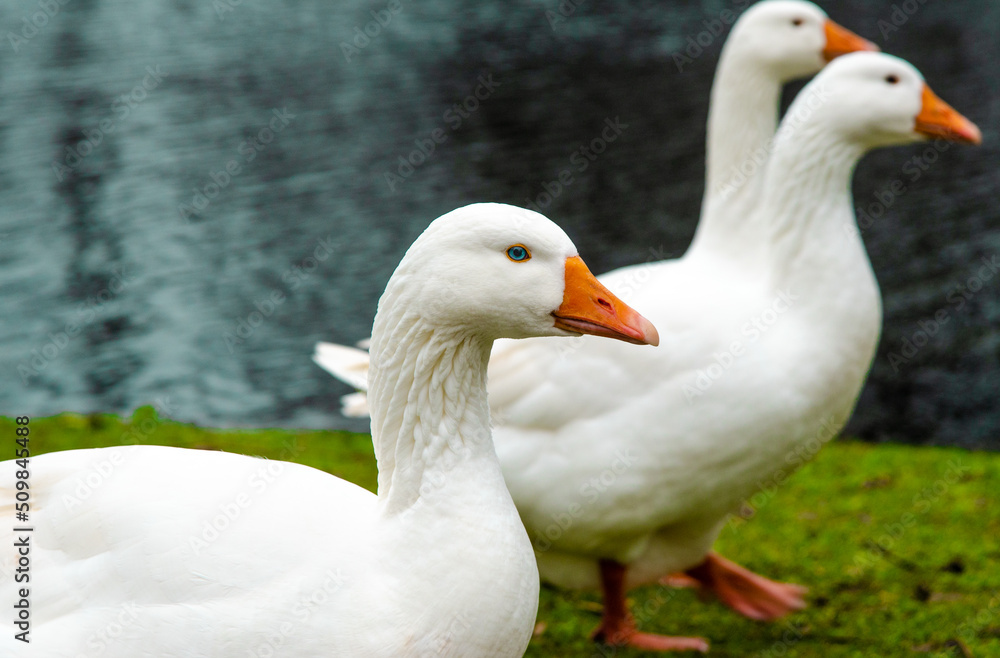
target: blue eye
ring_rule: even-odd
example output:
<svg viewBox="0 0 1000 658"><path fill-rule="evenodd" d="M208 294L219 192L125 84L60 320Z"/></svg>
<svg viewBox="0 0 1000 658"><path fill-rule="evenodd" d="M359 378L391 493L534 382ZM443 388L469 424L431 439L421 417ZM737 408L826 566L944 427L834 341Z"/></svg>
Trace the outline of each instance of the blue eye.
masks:
<svg viewBox="0 0 1000 658"><path fill-rule="evenodd" d="M527 248L521 245L515 245L508 248L506 252L509 259L515 262L523 262L530 259L531 255Z"/></svg>

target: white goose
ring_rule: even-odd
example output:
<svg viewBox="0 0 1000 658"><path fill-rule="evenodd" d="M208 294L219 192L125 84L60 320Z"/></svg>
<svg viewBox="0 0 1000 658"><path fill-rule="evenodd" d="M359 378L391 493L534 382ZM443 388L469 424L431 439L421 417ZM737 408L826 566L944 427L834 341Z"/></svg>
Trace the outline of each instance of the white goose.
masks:
<svg viewBox="0 0 1000 658"><path fill-rule="evenodd" d="M655 328L603 288L587 270L566 234L539 214L496 203L461 208L436 220L409 249L387 285L373 326L371 388L374 445L379 467L378 496L313 468L225 453L143 446L49 453L31 460L31 532L0 531L0 543L9 548L25 536L31 547L30 591L30 645L12 640L11 615L4 615L5 655L62 658L90 650L107 657L166 656L522 656L529 640L537 608L538 576L531 545L504 484L491 439L485 386L487 362L493 340L499 337L566 336L585 332L656 345ZM12 520L16 462L0 463L0 511ZM4 592L14 592L13 570L4 570Z"/></svg>
<svg viewBox="0 0 1000 658"><path fill-rule="evenodd" d="M602 277L605 283L642 307L660 328L665 343L658 351L640 352L579 338L564 347L543 339L496 346L490 368L491 405L504 420L494 434L505 478L535 546L542 578L567 587L603 587L606 610L598 636L608 641L651 649L708 648L700 638L668 638L639 633L626 612L624 590L684 569L734 608L753 618L770 619L799 605L799 590L757 576L709 552L726 516L765 483L786 477L847 422L873 357L882 322L878 288L854 218L849 182L856 163L868 149L933 137L978 144L979 129L932 94L915 68L895 57L859 52L834 61L794 101L775 140L758 209L749 220L767 248L756 267L718 269L707 259L633 267Z"/></svg>

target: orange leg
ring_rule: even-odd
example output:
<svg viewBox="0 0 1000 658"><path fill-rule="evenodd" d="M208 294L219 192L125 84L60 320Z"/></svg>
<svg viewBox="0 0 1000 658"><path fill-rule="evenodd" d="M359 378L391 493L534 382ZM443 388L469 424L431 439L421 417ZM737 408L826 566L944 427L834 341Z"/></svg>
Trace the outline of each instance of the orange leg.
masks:
<svg viewBox="0 0 1000 658"><path fill-rule="evenodd" d="M711 592L723 603L745 617L761 621L770 621L806 607L804 596L809 589L799 585L775 582L752 572L712 552L706 558L704 562L686 571L686 574L698 582L704 591Z"/></svg>
<svg viewBox="0 0 1000 658"><path fill-rule="evenodd" d="M601 559L599 563L604 599L604 605L601 623L591 638L596 641L615 646L628 646L650 651L694 651L707 652L709 647L707 640L696 637L673 637L639 632L628 610L625 594L624 581L627 567L613 560Z"/></svg>

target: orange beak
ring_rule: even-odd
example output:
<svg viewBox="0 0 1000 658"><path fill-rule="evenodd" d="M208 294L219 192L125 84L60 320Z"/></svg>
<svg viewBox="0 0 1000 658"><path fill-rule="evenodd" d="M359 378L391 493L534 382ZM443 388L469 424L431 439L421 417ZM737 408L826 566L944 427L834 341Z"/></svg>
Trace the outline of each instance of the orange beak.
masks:
<svg viewBox="0 0 1000 658"><path fill-rule="evenodd" d="M578 334L588 334L617 339L636 344L658 345L659 339L657 331L651 323L615 296L596 279L578 255L566 259L564 297L561 306L552 314L555 318L555 327Z"/></svg>
<svg viewBox="0 0 1000 658"><path fill-rule="evenodd" d="M952 141L977 145L981 144L982 138L980 129L974 124L942 100L925 84L922 95L922 108L916 118L915 127L915 132L934 138L940 138Z"/></svg>
<svg viewBox="0 0 1000 658"><path fill-rule="evenodd" d="M839 56L858 51L879 51L880 49L877 45L865 39L828 19L823 26L826 39L826 44L822 53L825 60L829 62Z"/></svg>

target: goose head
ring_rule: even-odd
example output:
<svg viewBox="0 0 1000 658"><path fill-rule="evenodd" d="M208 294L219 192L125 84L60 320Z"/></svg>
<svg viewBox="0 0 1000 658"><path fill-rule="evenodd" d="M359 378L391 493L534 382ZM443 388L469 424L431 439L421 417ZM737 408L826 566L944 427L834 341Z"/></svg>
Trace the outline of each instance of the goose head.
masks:
<svg viewBox="0 0 1000 658"><path fill-rule="evenodd" d="M856 51L878 51L877 46L830 20L822 10L812 3L800 0L766 0L750 7L737 22L727 43L740 57L754 62L775 74L780 81L786 82L818 72L828 62L841 55Z"/></svg>
<svg viewBox="0 0 1000 658"><path fill-rule="evenodd" d="M836 59L807 87L788 111L793 127L797 119L805 119L812 113L818 114L826 129L845 142L859 145L865 150L935 138L978 145L981 141L981 132L975 125L934 94L918 70L904 60L883 53L855 53Z"/></svg>
<svg viewBox="0 0 1000 658"><path fill-rule="evenodd" d="M391 281L405 287L406 307L420 314L422 319L436 326L474 333L488 339L593 334L639 344L658 345L658 335L653 325L600 284L580 258L574 244L559 227L539 213L504 204L482 203L463 207L437 218L408 250Z"/></svg>

